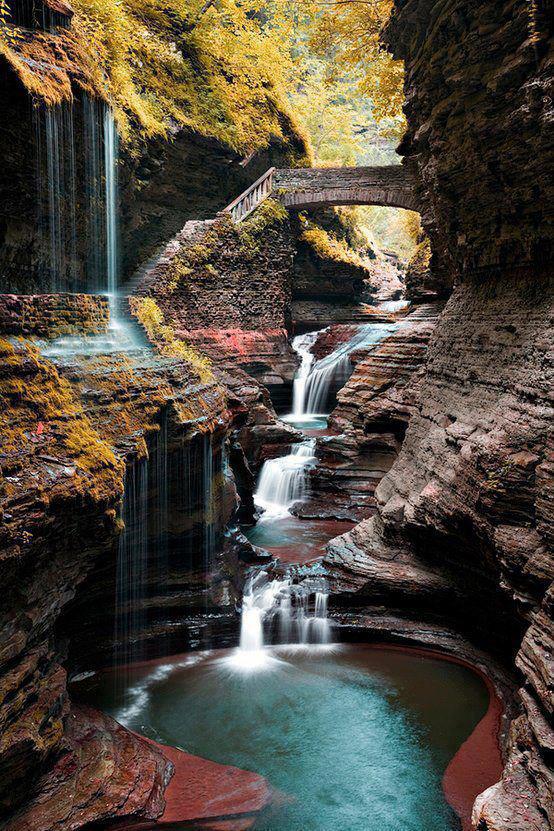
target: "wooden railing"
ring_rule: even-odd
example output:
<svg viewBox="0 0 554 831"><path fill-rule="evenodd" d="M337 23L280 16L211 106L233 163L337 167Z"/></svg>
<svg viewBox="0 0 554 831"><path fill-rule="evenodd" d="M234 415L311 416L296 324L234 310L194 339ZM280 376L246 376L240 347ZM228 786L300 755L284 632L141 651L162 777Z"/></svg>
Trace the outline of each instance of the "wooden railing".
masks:
<svg viewBox="0 0 554 831"><path fill-rule="evenodd" d="M230 213L234 222L240 222L250 215L261 203L271 195L273 188L273 175L276 168L272 167L265 173L245 191L224 209L223 213Z"/></svg>

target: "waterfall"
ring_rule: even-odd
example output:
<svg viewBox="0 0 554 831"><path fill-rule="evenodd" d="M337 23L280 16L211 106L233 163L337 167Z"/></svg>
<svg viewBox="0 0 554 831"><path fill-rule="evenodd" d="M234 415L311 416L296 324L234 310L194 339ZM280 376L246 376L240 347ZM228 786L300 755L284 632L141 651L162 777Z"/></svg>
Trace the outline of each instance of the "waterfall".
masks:
<svg viewBox="0 0 554 831"><path fill-rule="evenodd" d="M144 621L144 595L146 579L148 554L148 461L145 457L132 465L126 472L122 516L125 527L119 539L117 562L116 585L116 601L115 662L117 667L121 668L140 659L142 655L140 636Z"/></svg>
<svg viewBox="0 0 554 831"><path fill-rule="evenodd" d="M267 517L273 517L286 514L292 504L304 498L307 492L307 478L306 473L308 466L315 461L315 439L311 439L293 446L289 455L266 461L263 465L254 499L256 505L264 510Z"/></svg>
<svg viewBox="0 0 554 831"><path fill-rule="evenodd" d="M100 112L103 105L95 99L85 95L83 99L83 121L85 164L85 193L86 215L86 256L87 282L93 291L100 291L103 287L103 277L104 273L103 256L105 231L104 214L105 196L102 181L103 175L102 132L101 127L102 121Z"/></svg>
<svg viewBox="0 0 554 831"><path fill-rule="evenodd" d="M301 358L301 365L293 389L293 415L297 418L326 413L329 407L331 394L345 384L351 372L351 354L358 349L367 350L370 346L378 344L386 335L395 330L396 324L365 324L359 327L354 336L345 343L341 344L330 354L315 363L311 350L319 333L315 332L296 337L291 344Z"/></svg>
<svg viewBox="0 0 554 831"><path fill-rule="evenodd" d="M239 647L226 662L242 670L262 669L274 660L266 647L275 641L282 646L300 645L304 646L329 644L331 640L331 626L327 614L328 592L324 580L317 578L308 578L297 584L290 575L280 579L271 580L267 572L261 571L252 575L245 586L241 618L240 641Z"/></svg>
<svg viewBox="0 0 554 831"><path fill-rule="evenodd" d="M292 342L292 347L300 357L301 364L293 382L293 416L297 418L303 416L306 397L306 387L312 366L315 360L311 350L318 336L319 332L313 332L295 337Z"/></svg>
<svg viewBox="0 0 554 831"><path fill-rule="evenodd" d="M118 136L113 111L107 106L104 113L104 139L106 207L105 211L106 221L106 259L107 289L112 302L112 312L113 310L113 302L119 283L119 256L118 233L118 178L117 174L118 152Z"/></svg>
<svg viewBox="0 0 554 831"><path fill-rule="evenodd" d="M171 433L168 412L163 412L158 431L148 440L148 456L129 466L126 475L121 517L125 526L118 543L116 574L115 644L114 658L119 680L126 671L125 666L146 658L144 646L150 637L167 638L166 611L173 603L165 604L164 598L171 602L180 573L189 572L198 583L198 597L203 599L206 626L203 635L203 646L209 646L210 594L214 557L220 543L219 531L222 479L221 470L223 462L220 441L210 433L190 437L186 433L178 437ZM156 596L161 602L149 603Z"/></svg>
<svg viewBox="0 0 554 831"><path fill-rule="evenodd" d="M74 289L77 276L77 230L76 209L77 199L76 186L77 180L73 105L64 104L56 107L47 108L44 113L44 118L46 177L46 197L44 206L47 210L50 281L52 290ZM34 113L37 120L37 154L41 154L42 142L40 122L40 114ZM38 191L39 205L42 213L42 202L43 196L39 156L38 161L39 186ZM42 215L39 220L42 224Z"/></svg>
<svg viewBox="0 0 554 831"><path fill-rule="evenodd" d="M62 215L62 177L63 153L60 140L60 123L61 108L47 108L45 117L47 172L48 196L48 212L50 243L50 260L53 288L57 291L63 270L63 248L61 219Z"/></svg>
<svg viewBox="0 0 554 831"><path fill-rule="evenodd" d="M114 116L109 106L83 93L80 101L34 110L36 150L38 224L47 250L46 267L49 274L49 290L56 292L65 291L107 292L113 297L119 282L118 199L118 136ZM82 135L78 154L75 121L82 121Z"/></svg>
<svg viewBox="0 0 554 831"><path fill-rule="evenodd" d="M156 543L156 567L158 591L163 591L169 580L169 486L168 441L168 415L164 410L160 424L160 428L154 439L150 457L150 486L153 496L153 506L152 529Z"/></svg>
<svg viewBox="0 0 554 831"><path fill-rule="evenodd" d="M214 482L214 448L212 442L212 433L206 433L202 439L202 500L201 505L203 525L202 532L203 570L205 580L204 599L204 608L206 619L205 643L209 647L212 638L210 620L212 576L216 546L216 527L215 523L217 504Z"/></svg>

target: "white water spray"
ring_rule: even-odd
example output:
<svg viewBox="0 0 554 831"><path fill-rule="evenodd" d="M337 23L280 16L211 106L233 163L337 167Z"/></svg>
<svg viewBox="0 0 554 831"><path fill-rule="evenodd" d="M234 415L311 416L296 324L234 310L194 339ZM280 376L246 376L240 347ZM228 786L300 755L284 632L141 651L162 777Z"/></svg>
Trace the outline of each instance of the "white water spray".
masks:
<svg viewBox="0 0 554 831"><path fill-rule="evenodd" d="M331 627L327 614L328 593L325 581L320 578L307 578L300 583L294 583L291 575L272 581L264 570L251 577L244 590L239 647L226 662L241 670L251 671L268 667L277 660L267 647L273 643L283 646L312 646L329 644L331 640Z"/></svg>
<svg viewBox="0 0 554 831"><path fill-rule="evenodd" d="M345 384L351 371L351 355L355 350L375 345L396 328L396 324L365 324L358 327L357 331L351 339L337 347L333 352L316 362L311 352L319 331L296 337L291 344L301 358L301 365L293 387L293 414L296 419L310 418L317 414L326 414L331 393Z"/></svg>
<svg viewBox="0 0 554 831"><path fill-rule="evenodd" d="M293 446L289 455L266 461L263 466L259 480L258 488L254 496L255 504L264 510L266 518L286 515L291 505L305 497L307 493L307 469L315 460L315 439L311 439Z"/></svg>

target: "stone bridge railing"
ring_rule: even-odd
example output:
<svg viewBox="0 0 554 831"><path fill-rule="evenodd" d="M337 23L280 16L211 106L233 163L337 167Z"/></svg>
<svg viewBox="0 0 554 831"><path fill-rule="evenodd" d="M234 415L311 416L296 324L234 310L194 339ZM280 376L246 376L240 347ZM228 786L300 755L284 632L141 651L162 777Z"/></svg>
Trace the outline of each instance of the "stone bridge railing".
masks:
<svg viewBox="0 0 554 831"><path fill-rule="evenodd" d="M374 205L394 207L417 211L419 207L415 192L413 177L403 165L389 165L372 167L314 168L270 169L225 209L224 213L230 213L234 221L239 222L246 218L270 195L280 200L284 206L293 210L307 210L330 206L351 205Z"/></svg>
<svg viewBox="0 0 554 831"><path fill-rule="evenodd" d="M250 215L261 203L271 195L274 187L273 180L275 169L276 168L272 167L252 185L224 209L223 213L230 213L235 222L240 222Z"/></svg>

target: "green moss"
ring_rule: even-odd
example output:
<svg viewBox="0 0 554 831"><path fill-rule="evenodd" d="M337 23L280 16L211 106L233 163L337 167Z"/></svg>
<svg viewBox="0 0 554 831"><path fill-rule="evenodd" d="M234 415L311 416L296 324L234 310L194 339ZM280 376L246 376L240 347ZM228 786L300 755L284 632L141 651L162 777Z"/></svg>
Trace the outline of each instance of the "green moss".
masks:
<svg viewBox="0 0 554 831"><path fill-rule="evenodd" d="M202 355L189 344L178 338L171 327L165 324L163 313L153 298L131 297L130 302L132 311L146 331L150 339L156 344L162 355L167 357L180 358L189 364L202 383L208 383L214 380L211 362L206 356Z"/></svg>
<svg viewBox="0 0 554 831"><path fill-rule="evenodd" d="M0 360L3 370L0 386L1 411L0 416L0 432L2 436L2 452L8 455L16 455L33 449L32 437L41 426L49 445L53 443L81 469L90 472L105 468L118 469L119 465L111 448L101 439L85 413L69 382L60 376L57 370L52 364L41 357L37 349L28 343L21 341L17 347L5 340L0 340Z"/></svg>
<svg viewBox="0 0 554 831"><path fill-rule="evenodd" d="M336 238L323 229L318 227L312 227L302 232L300 239L310 247L316 256L322 259L359 268L367 268L366 264L362 258L351 248L343 241Z"/></svg>

